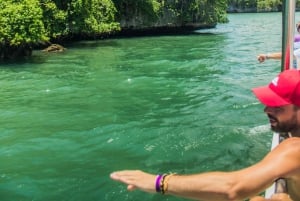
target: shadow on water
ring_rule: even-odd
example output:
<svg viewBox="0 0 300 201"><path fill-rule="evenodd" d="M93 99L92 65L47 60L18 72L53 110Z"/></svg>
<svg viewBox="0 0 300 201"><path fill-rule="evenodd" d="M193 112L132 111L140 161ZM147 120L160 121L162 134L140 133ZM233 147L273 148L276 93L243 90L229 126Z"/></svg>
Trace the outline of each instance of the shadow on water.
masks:
<svg viewBox="0 0 300 201"><path fill-rule="evenodd" d="M54 57L58 57L60 56L62 57L69 54L68 51L74 49L72 48L81 49L92 49L102 47L117 47L118 43L113 40L100 40L98 41L90 41L72 42L68 42L63 46L67 49L63 52L45 52L40 49L33 50L32 55L27 57L22 57L11 59L0 60L0 68L23 68L23 67L28 65L29 64L42 64L47 63L48 60Z"/></svg>
<svg viewBox="0 0 300 201"><path fill-rule="evenodd" d="M102 47L118 47L119 45L117 39L108 39L104 40L95 40L87 41L71 42L66 44L65 47L68 48L74 48L72 47L79 48L90 48L92 49Z"/></svg>
<svg viewBox="0 0 300 201"><path fill-rule="evenodd" d="M45 63L51 54L62 54L60 53L48 53L37 50L34 50L32 56L28 57L23 57L14 59L0 60L0 68L22 68L28 65L29 64L41 64Z"/></svg>

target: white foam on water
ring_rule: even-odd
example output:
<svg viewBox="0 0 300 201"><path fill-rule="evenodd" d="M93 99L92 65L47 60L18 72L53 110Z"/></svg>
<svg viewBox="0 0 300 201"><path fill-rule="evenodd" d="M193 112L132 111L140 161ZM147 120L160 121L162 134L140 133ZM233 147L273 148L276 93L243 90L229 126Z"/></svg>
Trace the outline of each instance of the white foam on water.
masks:
<svg viewBox="0 0 300 201"><path fill-rule="evenodd" d="M249 134L251 135L265 133L270 131L270 125L268 124L264 124L266 125L262 125L254 127L249 130Z"/></svg>

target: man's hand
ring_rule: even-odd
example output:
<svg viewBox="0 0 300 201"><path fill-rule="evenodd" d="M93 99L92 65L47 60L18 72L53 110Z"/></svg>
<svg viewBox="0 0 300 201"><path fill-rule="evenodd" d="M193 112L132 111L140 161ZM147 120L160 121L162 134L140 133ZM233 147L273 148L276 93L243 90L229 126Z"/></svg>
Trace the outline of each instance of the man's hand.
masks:
<svg viewBox="0 0 300 201"><path fill-rule="evenodd" d="M266 198L260 196L256 196L250 199L249 201L293 201L288 194L284 193L276 193L275 195L274 193L270 199L266 199Z"/></svg>
<svg viewBox="0 0 300 201"><path fill-rule="evenodd" d="M264 62L267 58L268 57L264 54L260 54L257 56L257 60L261 63Z"/></svg>

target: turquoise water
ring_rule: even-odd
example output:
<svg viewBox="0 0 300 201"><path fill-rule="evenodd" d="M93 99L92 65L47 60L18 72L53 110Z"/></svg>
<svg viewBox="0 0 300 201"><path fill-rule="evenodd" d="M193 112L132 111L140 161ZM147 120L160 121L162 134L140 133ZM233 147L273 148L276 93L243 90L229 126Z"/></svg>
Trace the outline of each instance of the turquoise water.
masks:
<svg viewBox="0 0 300 201"><path fill-rule="evenodd" d="M261 159L270 148L272 134L269 130L269 125L260 105L251 92L252 87L267 84L280 70L280 61L269 61L260 65L255 58L257 54L281 50L281 13L269 13L267 14L229 14L230 23L218 25L216 29L200 30L191 35L129 38L79 42L66 45L68 51L58 54L47 54L35 50L33 58L25 61L0 64L0 201L27 201L64 200L68 201L161 200L184 200L176 197L147 194L138 191L127 193L125 186L108 179L110 172L121 169L141 169L154 173L172 172L183 173L191 173L215 170L233 170L247 166Z"/></svg>

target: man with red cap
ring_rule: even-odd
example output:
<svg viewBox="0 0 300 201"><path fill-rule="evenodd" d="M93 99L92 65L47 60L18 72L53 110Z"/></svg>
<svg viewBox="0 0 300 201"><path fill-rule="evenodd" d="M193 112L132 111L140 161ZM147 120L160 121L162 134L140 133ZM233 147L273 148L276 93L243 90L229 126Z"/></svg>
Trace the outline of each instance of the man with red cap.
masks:
<svg viewBox="0 0 300 201"><path fill-rule="evenodd" d="M261 103L265 105L264 111L268 117L272 130L281 134L289 137L281 142L279 145L270 152L259 162L249 167L240 170L229 172L209 172L189 175L163 174L154 175L138 170L126 170L114 172L110 175L112 179L126 184L128 190L139 189L146 192L168 194L197 200L210 201L231 201L244 200L252 197L262 192L278 179L282 178L286 180L288 189L288 193L271 200L289 200L300 201L300 71L292 69L281 72L268 86L254 88L253 92Z"/></svg>

